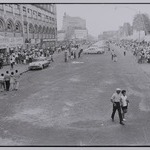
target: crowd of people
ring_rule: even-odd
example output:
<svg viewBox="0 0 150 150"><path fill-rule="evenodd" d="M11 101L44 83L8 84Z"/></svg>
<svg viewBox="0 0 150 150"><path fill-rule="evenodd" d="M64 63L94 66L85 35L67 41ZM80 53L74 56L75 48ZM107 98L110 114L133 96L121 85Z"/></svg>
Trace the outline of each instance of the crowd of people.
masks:
<svg viewBox="0 0 150 150"><path fill-rule="evenodd" d="M83 51L82 45L85 43L79 44L79 43L77 44L69 43L67 44L59 45L59 46L53 49L48 48L47 50L39 49L21 50L11 52L8 56L9 56L7 61L10 66L10 70L5 71L5 73L1 73L0 80L0 91L11 91L18 90L19 86L19 82L20 76L19 71L14 69L16 68L13 66L16 64L28 64L32 62L34 58L39 57L50 57L52 62L54 62L53 55L55 51L59 52L57 53L64 52L64 62L67 62L72 59L80 58ZM2 53L0 56L0 70L3 66L3 59L4 57Z"/></svg>
<svg viewBox="0 0 150 150"><path fill-rule="evenodd" d="M7 53L8 57L7 55L7 60L6 64L10 64L12 69L14 68L12 67L16 64L27 64L32 62L34 58L42 56L45 57L51 57L49 56L53 55L54 52L55 51L49 48L47 50L39 49L22 50L15 51L8 54ZM3 68L4 62L4 55L5 54L1 53L0 58L0 69Z"/></svg>
<svg viewBox="0 0 150 150"><path fill-rule="evenodd" d="M144 41L144 40L141 42L136 41L138 40L127 40L123 39L125 40L121 40L114 43L121 48L123 47L125 50L129 50L132 51L133 55L136 56L138 64L139 63L150 63L150 42Z"/></svg>
<svg viewBox="0 0 150 150"><path fill-rule="evenodd" d="M67 62L70 60L78 58L80 58L83 51L83 50L81 47L80 49L78 45L73 45L75 46L72 46L68 48L65 49L64 54L64 61Z"/></svg>

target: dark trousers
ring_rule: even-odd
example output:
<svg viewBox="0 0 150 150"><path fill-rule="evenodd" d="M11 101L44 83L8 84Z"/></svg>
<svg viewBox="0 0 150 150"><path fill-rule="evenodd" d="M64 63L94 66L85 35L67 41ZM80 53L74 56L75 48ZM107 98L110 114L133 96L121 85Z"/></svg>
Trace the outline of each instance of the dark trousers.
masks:
<svg viewBox="0 0 150 150"><path fill-rule="evenodd" d="M13 70L13 67L14 63L11 63L11 67Z"/></svg>
<svg viewBox="0 0 150 150"><path fill-rule="evenodd" d="M9 91L10 85L10 79L9 81L5 81L6 87L6 91Z"/></svg>
<svg viewBox="0 0 150 150"><path fill-rule="evenodd" d="M120 103L119 102L115 102L115 105L113 105L113 111L111 117L113 120L114 118L114 116L117 109L118 111L119 118L121 123L123 119L122 118L121 110Z"/></svg>
<svg viewBox="0 0 150 150"><path fill-rule="evenodd" d="M111 55L111 56L112 61L114 56L112 55Z"/></svg>

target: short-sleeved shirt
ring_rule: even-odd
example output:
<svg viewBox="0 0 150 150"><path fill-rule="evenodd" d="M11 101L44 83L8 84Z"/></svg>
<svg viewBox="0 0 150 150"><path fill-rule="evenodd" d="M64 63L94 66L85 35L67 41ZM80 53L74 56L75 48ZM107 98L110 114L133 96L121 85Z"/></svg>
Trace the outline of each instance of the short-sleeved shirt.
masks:
<svg viewBox="0 0 150 150"><path fill-rule="evenodd" d="M111 98L113 101L114 102L120 102L121 96L121 94L114 93Z"/></svg>
<svg viewBox="0 0 150 150"><path fill-rule="evenodd" d="M125 95L126 96L122 95L121 98L122 106L124 106L122 107L127 106L127 96Z"/></svg>

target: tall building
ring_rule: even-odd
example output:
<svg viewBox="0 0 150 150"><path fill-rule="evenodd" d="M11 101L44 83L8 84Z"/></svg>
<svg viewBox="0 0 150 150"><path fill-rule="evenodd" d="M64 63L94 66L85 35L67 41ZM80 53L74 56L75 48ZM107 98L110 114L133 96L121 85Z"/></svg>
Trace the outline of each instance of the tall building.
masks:
<svg viewBox="0 0 150 150"><path fill-rule="evenodd" d="M63 19L63 23L62 30L66 30L65 31L69 29L67 28L77 28L86 29L86 20L83 19L79 17L72 17L68 15L65 13L64 14Z"/></svg>
<svg viewBox="0 0 150 150"><path fill-rule="evenodd" d="M16 50L21 48L24 49L29 49L33 47L36 48L40 48L45 49L48 47L52 47L55 45L57 37L57 26L56 9L56 5L54 4L0 4L0 52L5 52L5 51L9 52L11 50Z"/></svg>
<svg viewBox="0 0 150 150"><path fill-rule="evenodd" d="M65 12L63 18L63 23L62 30L65 31L65 40L86 40L88 36L88 32L86 28L86 20L83 19L79 17L72 17L68 15Z"/></svg>

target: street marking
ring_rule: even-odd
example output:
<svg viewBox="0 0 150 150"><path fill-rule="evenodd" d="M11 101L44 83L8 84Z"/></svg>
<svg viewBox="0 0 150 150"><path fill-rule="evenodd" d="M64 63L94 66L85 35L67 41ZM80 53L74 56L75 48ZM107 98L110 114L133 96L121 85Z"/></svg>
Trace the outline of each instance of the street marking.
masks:
<svg viewBox="0 0 150 150"><path fill-rule="evenodd" d="M80 64L85 62L81 62L73 61L72 64Z"/></svg>
<svg viewBox="0 0 150 150"><path fill-rule="evenodd" d="M79 80L80 76L78 75L76 75L74 76L69 79L69 81L76 82L80 82L80 78Z"/></svg>

